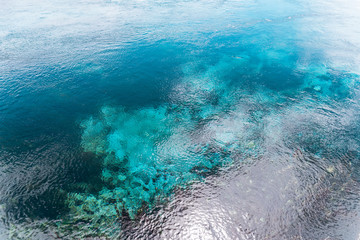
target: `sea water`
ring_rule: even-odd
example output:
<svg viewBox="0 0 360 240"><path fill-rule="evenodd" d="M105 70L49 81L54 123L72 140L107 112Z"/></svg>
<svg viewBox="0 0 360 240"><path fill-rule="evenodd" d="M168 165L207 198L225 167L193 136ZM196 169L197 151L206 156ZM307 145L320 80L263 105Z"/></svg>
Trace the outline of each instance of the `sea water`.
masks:
<svg viewBox="0 0 360 240"><path fill-rule="evenodd" d="M86 0L80 1L1 1L0 16L0 181L0 239L276 239L358 239L360 235L360 147L360 94L359 90L360 54L360 4L352 1L287 1L283 0L257 1L137 1Z"/></svg>

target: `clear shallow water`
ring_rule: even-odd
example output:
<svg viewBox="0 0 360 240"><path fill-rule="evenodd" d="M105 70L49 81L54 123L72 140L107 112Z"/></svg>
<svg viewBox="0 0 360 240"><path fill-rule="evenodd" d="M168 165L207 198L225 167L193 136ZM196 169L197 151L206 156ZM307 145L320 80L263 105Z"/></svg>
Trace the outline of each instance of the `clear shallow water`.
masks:
<svg viewBox="0 0 360 240"><path fill-rule="evenodd" d="M5 238L35 239L100 237L141 239L359 239L359 227L359 96L358 87L360 34L358 29L360 5L349 1L316 2L258 1L239 2L225 1L184 1L180 2L104 1L61 2L57 1L1 3L0 16L0 179L2 183L0 187L0 237Z"/></svg>

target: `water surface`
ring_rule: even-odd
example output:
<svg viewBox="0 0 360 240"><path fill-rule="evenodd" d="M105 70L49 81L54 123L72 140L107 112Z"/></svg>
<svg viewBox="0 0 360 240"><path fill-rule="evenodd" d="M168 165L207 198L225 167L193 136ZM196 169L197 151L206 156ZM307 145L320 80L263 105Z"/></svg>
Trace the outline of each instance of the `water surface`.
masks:
<svg viewBox="0 0 360 240"><path fill-rule="evenodd" d="M2 2L0 12L0 189L0 237L6 239L78 239L100 237L130 239L359 239L360 221L359 99L360 25L360 4L350 1L287 1L283 0L259 1L78 1L20 1Z"/></svg>

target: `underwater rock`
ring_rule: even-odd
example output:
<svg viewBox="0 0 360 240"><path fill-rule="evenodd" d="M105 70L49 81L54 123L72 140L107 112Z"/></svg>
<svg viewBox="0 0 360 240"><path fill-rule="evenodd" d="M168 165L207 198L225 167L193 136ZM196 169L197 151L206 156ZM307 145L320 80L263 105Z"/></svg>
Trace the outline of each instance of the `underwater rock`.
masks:
<svg viewBox="0 0 360 240"><path fill-rule="evenodd" d="M196 125L186 111L172 111L171 107L148 108L130 111L126 111L122 108L114 108L104 107L99 118L91 118L83 122L84 133L82 137L82 146L85 151L91 151L102 157L103 161L102 179L105 187L97 194L69 193L69 206L74 214L80 216L85 220L98 221L105 218L113 220L125 211L133 219L140 210L145 207L151 207L153 203L167 197L176 186L182 186L202 178L201 173L226 162L219 152L225 147L215 141L205 142L195 135ZM230 139L225 135L218 134L214 137L228 143L237 141L233 138Z"/></svg>

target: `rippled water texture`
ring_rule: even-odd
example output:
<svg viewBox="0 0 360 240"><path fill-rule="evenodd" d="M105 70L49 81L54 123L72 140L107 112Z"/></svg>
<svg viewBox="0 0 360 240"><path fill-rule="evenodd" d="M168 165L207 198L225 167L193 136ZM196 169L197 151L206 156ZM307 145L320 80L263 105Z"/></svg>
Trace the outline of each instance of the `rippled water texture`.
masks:
<svg viewBox="0 0 360 240"><path fill-rule="evenodd" d="M0 19L0 239L300 239L360 239L360 227L360 76L360 4L353 1L271 0L267 1L137 1L85 0L81 1L1 1Z"/></svg>

